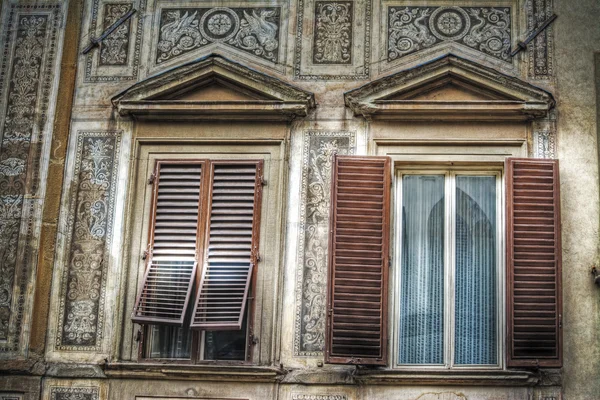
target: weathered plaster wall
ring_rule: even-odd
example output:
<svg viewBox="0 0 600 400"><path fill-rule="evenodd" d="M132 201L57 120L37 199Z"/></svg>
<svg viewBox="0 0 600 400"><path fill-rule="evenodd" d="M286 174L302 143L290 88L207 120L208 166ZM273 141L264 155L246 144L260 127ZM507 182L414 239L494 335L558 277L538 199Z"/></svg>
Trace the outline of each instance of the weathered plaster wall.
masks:
<svg viewBox="0 0 600 400"><path fill-rule="evenodd" d="M592 283L589 275L591 266L597 262L598 232L598 181L597 134L594 75L594 52L600 51L600 26L597 22L600 11L600 3L594 0L556 3L558 17L555 29L558 130L558 157L560 161L563 233L564 333L564 392L567 399L597 399L600 392L600 339L598 332L600 325L600 291Z"/></svg>

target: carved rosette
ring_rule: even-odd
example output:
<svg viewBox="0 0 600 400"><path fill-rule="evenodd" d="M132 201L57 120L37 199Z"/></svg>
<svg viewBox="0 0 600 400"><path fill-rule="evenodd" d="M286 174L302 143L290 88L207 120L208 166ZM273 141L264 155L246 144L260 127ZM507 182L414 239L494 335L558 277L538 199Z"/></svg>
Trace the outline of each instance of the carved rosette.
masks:
<svg viewBox="0 0 600 400"><path fill-rule="evenodd" d="M213 8L192 8L162 9L160 20L160 33L156 47L156 63L160 64L199 48L215 43L222 43L274 63L279 62L280 25L281 7L239 8L215 7Z"/></svg>
<svg viewBox="0 0 600 400"><path fill-rule="evenodd" d="M355 132L307 131L304 137L300 227L298 262L299 267L296 284L296 325L294 341L294 355L299 356L321 356L324 348L328 242L331 184L331 173L333 154L345 155L354 153Z"/></svg>
<svg viewBox="0 0 600 400"><path fill-rule="evenodd" d="M56 57L58 27L62 20L61 6L55 4L35 5L13 4L5 8L7 14L2 31L2 44L3 50L0 54L0 91L0 105L3 123L0 127L0 333L0 352L17 352L21 348L20 343L25 341L22 335L22 325L30 310L25 308L29 301L27 293L32 283L31 273L35 270L35 250L38 246L35 241L37 226L33 199L39 198L39 180L42 142L46 139L48 115Z"/></svg>
<svg viewBox="0 0 600 400"><path fill-rule="evenodd" d="M446 42L456 42L472 48L485 54L506 62L511 62L510 52L511 38L511 9L507 7L498 8L488 7L431 7L396 6L388 8L387 47L387 61L393 61L402 57L437 45Z"/></svg>
<svg viewBox="0 0 600 400"><path fill-rule="evenodd" d="M112 239L112 222L114 215L114 208L121 132L78 132L77 141L75 180L69 197L70 211L67 231L71 233L68 249L68 264L64 271L60 297L61 298L56 346L60 350L97 351L101 349L101 340L103 336L104 308L108 262L107 249Z"/></svg>

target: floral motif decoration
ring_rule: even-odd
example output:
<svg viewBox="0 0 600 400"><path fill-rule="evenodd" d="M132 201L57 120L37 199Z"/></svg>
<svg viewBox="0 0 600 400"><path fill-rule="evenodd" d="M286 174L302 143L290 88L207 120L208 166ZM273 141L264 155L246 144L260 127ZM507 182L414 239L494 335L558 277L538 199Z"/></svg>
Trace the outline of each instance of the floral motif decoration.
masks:
<svg viewBox="0 0 600 400"><path fill-rule="evenodd" d="M131 18L120 25L109 35L101 42L100 55L99 61L100 65L126 65L128 61L127 59L128 53L130 30ZM131 9L132 4L128 3L122 4L116 4L110 3L105 5L103 22L104 30L117 21Z"/></svg>
<svg viewBox="0 0 600 400"><path fill-rule="evenodd" d="M99 388L95 387L52 387L51 390L50 400L99 400Z"/></svg>
<svg viewBox="0 0 600 400"><path fill-rule="evenodd" d="M100 342L103 319L104 297L107 263L106 249L110 239L114 204L119 137L115 134L97 133L79 133L78 140L78 159L76 174L78 178L73 190L69 229L72 233L70 245L68 267L65 271L61 296L61 309L62 327L57 336L57 345L62 349L93 350Z"/></svg>
<svg viewBox="0 0 600 400"><path fill-rule="evenodd" d="M315 4L315 22L314 37L313 60L314 64L351 64L352 46L352 22L353 10L351 2L316 1Z"/></svg>
<svg viewBox="0 0 600 400"><path fill-rule="evenodd" d="M544 131L534 132L534 156L537 158L541 158L552 159L556 158L556 134L551 130L542 130Z"/></svg>
<svg viewBox="0 0 600 400"><path fill-rule="evenodd" d="M553 39L552 26L550 26L542 32L528 45L529 65L529 76L538 79L549 79L553 74ZM553 9L552 0L527 0L527 27L530 32L534 30L545 22L553 13Z"/></svg>
<svg viewBox="0 0 600 400"><path fill-rule="evenodd" d="M292 396L292 400L347 400L347 396L346 395L336 394L325 395L305 394L293 394Z"/></svg>
<svg viewBox="0 0 600 400"><path fill-rule="evenodd" d="M297 304L296 321L295 354L302 356L316 356L322 354L325 341L325 331L328 240L330 205L332 163L334 154L344 155L353 153L354 134L349 132L324 132L316 131L306 133L304 151L302 189L302 206L299 253L300 266L297 284L296 300Z"/></svg>
<svg viewBox="0 0 600 400"><path fill-rule="evenodd" d="M511 38L510 21L510 8L468 7L451 6L434 8L428 7L389 7L388 12L388 61L393 61L401 57L448 41L457 42L504 61L511 62L510 51Z"/></svg>
<svg viewBox="0 0 600 400"><path fill-rule="evenodd" d="M12 73L8 88L8 102L6 110L0 154L0 340L8 340L13 294L13 288L17 266L17 257L19 237L27 177L27 169L33 132L36 125L36 105L38 100L42 59L44 55L44 41L48 25L48 15L28 15L19 17L13 59Z"/></svg>
<svg viewBox="0 0 600 400"><path fill-rule="evenodd" d="M280 9L276 7L268 8L238 8L217 7L209 9L162 9L156 63L164 62L191 51L213 43L222 43L236 48L272 62L277 62L279 45L278 34L280 23Z"/></svg>

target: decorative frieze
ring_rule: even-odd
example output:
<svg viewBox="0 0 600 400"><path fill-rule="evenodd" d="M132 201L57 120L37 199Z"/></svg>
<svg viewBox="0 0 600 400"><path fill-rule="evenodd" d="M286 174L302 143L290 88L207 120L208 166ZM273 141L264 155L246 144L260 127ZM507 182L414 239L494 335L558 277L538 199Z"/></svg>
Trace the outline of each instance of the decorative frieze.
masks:
<svg viewBox="0 0 600 400"><path fill-rule="evenodd" d="M239 8L219 7L211 8L166 8L161 10L160 19L160 33L157 37L155 62L159 64L168 61L205 46L221 43L235 48L252 55L273 63L278 63L281 37L281 7L243 7Z"/></svg>
<svg viewBox="0 0 600 400"><path fill-rule="evenodd" d="M99 389L98 387L52 387L50 390L50 400L100 400Z"/></svg>
<svg viewBox="0 0 600 400"><path fill-rule="evenodd" d="M56 344L58 350L84 351L100 351L102 342L104 321L104 311L107 271L110 259L107 249L111 244L112 236L116 186L121 136L120 132L77 132L77 139L74 180L69 197L69 219L67 223L67 231L70 235L67 245L68 253L67 264L62 275Z"/></svg>
<svg viewBox="0 0 600 400"><path fill-rule="evenodd" d="M388 7L387 12L387 61L391 62L407 55L447 42L455 42L469 47L485 54L506 62L511 62L510 52L511 40L511 7L496 8L492 7L461 7L457 6L429 7L397 5Z"/></svg>
<svg viewBox="0 0 600 400"><path fill-rule="evenodd" d="M350 64L352 61L352 34L353 2L315 1L315 22L313 56L313 62L316 64Z"/></svg>
<svg viewBox="0 0 600 400"><path fill-rule="evenodd" d="M347 400L347 396L346 395L338 394L318 395L310 394L292 394L292 400Z"/></svg>
<svg viewBox="0 0 600 400"><path fill-rule="evenodd" d="M529 77L536 79L550 79L554 73L553 28L551 24L533 40L528 46ZM545 22L553 13L553 5L552 0L527 0L526 6L527 14L527 26L528 32L533 31Z"/></svg>
<svg viewBox="0 0 600 400"><path fill-rule="evenodd" d="M120 25L100 43L100 65L127 65L131 19L129 19ZM104 5L104 9L103 25L105 30L117 21L131 9L132 3L126 3L116 4L110 3Z"/></svg>
<svg viewBox="0 0 600 400"><path fill-rule="evenodd" d="M304 136L303 156L302 163L301 203L298 255L298 268L295 287L296 306L294 344L294 356L321 356L324 348L327 270L327 264L332 162L334 154L346 155L355 153L355 132L335 131L305 131Z"/></svg>
<svg viewBox="0 0 600 400"><path fill-rule="evenodd" d="M87 32L82 40L82 45L86 47L90 38L100 36L104 30L118 20L132 8L136 8L136 13L103 40L101 41L98 49L92 49L86 56L84 82L136 81L138 77L138 72L140 65L144 16L148 0L125 1L117 3L113 3L106 0L94 0L90 3L91 9Z"/></svg>
<svg viewBox="0 0 600 400"><path fill-rule="evenodd" d="M317 0L298 0L297 11L297 24L294 63L294 79L308 81L333 80L361 80L368 79L370 75L372 0L321 1Z"/></svg>
<svg viewBox="0 0 600 400"><path fill-rule="evenodd" d="M36 257L34 253L37 228L35 200L39 195L41 150L47 134L46 125L51 107L50 101L53 85L55 63L59 46L57 37L62 18L61 6L56 4L24 5L12 4L5 8L7 14L3 20L2 43L3 48L0 69L0 98L5 99L5 103L1 104L0 189L0 352L18 351L21 339L21 331L27 309L27 291L32 282L30 274L34 271Z"/></svg>

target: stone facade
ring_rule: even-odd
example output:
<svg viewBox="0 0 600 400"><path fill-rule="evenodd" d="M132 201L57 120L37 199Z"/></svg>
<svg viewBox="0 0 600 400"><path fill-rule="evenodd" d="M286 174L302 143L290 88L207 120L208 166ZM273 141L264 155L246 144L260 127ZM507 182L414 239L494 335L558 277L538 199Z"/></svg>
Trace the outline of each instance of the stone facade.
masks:
<svg viewBox="0 0 600 400"><path fill-rule="evenodd" d="M451 400L596 399L600 390L600 344L595 333L600 325L600 290L594 286L589 271L598 260L600 212L597 97L600 44L600 7L595 0L577 0L577 6L554 0L416 1L384 0L282 0L264 1L136 0L34 1L6 0L0 13L0 288L0 399L88 400L145 399L351 400L390 399ZM499 166L507 155L560 160L563 267L563 367L559 369L511 369L502 362L497 370L443 370L395 368L392 355L387 367L369 368L325 364L332 159L334 155L389 155L397 165L483 163ZM129 318L143 274L149 207L148 178L153 160L196 155L223 159L253 157L265 160L265 191L272 197L264 201L260 269L256 279L250 362L244 364L147 362L141 358L142 329ZM69 82L75 86L69 123L61 125L60 86ZM555 13L559 18L514 57L510 55L516 44ZM55 188L48 170L63 169L64 181ZM132 9L135 13L102 38L102 33ZM58 227L50 239L41 234L49 223ZM103 39L86 54L81 53L93 38ZM78 37L64 36L69 24L75 24ZM393 352L397 333L392 327L388 345ZM470 117L478 106L487 107L479 119ZM400 108L402 100L412 101L409 113ZM392 250L391 276L397 267ZM393 316L396 298L389 299Z"/></svg>

